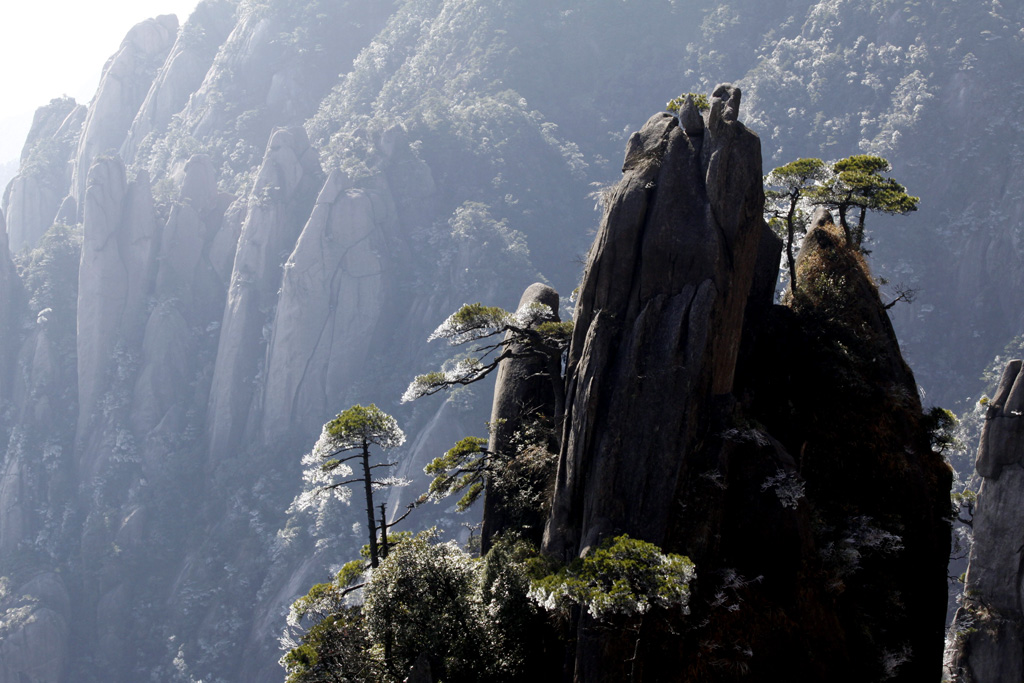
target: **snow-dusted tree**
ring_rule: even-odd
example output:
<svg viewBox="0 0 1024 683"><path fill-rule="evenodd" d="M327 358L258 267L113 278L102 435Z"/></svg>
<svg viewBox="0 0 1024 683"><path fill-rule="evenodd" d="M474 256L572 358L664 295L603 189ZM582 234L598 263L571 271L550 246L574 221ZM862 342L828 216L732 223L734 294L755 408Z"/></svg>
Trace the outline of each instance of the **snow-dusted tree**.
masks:
<svg viewBox="0 0 1024 683"><path fill-rule="evenodd" d="M380 549L378 545L378 527L374 513L374 491L395 486L406 485L406 481L393 477L374 478L374 471L393 467L397 463L391 462L370 464L370 446L374 445L385 451L401 446L406 437L394 418L372 404L366 407L357 404L342 412L324 426L321 434L312 451L303 457L305 490L295 501L293 508L299 510L312 508L320 495L329 493L346 502L351 496L349 485L362 483L365 497L371 567L379 567ZM362 471L361 475L354 476L350 461L358 461ZM339 458L350 451L354 454ZM380 528L385 529L383 519ZM385 536L382 543L388 543Z"/></svg>
<svg viewBox="0 0 1024 683"><path fill-rule="evenodd" d="M823 181L816 185L810 196L811 203L836 209L848 243L861 250L863 244L865 219L867 211L876 211L896 215L916 211L921 198L908 195L905 187L894 179L881 175L891 170L891 164L885 158L869 155L855 155L838 161L832 165L831 172ZM859 210L857 225L851 228L847 218L850 209Z"/></svg>
<svg viewBox="0 0 1024 683"><path fill-rule="evenodd" d="M424 532L402 542L373 575L365 590L363 612L370 641L390 650L384 659L399 681L412 669L416 660L425 654L434 680L457 681L493 680L487 673L487 614L479 593L479 563L458 547L455 542L437 543L432 532Z"/></svg>
<svg viewBox="0 0 1024 683"><path fill-rule="evenodd" d="M558 322L554 313L548 305L534 302L525 305L514 312L477 303L464 305L441 324L427 340L444 339L451 345L469 345L471 351L467 357L447 362L440 370L418 376L412 381L403 395L402 402L407 402L457 386L471 384L484 378L497 369L503 360L510 358L559 358L567 348L572 330L572 322ZM550 377L554 391L557 415L561 415L564 399L564 389L560 373Z"/></svg>
<svg viewBox="0 0 1024 683"><path fill-rule="evenodd" d="M628 617L641 616L654 607L679 610L687 614L690 594L689 585L695 577L695 566L687 557L675 554L665 554L654 544L622 535L606 540L590 554L533 583L529 596L547 610L566 612L574 605L582 606L594 618L600 621L619 615Z"/></svg>
<svg viewBox="0 0 1024 683"><path fill-rule="evenodd" d="M379 670L380 663L371 654L360 607L349 603L349 594L364 587L361 578L364 574L364 563L358 560L346 564L331 582L314 585L307 594L293 604L288 615L286 628L280 643L287 651L279 662L287 673L286 683L342 683L372 679Z"/></svg>
<svg viewBox="0 0 1024 683"><path fill-rule="evenodd" d="M796 291L796 270L794 252L795 233L802 224L802 218L805 212L801 211L801 204L805 203L807 194L812 190L814 184L824 179L828 172L824 161L814 158L803 158L774 169L764 178L765 194L765 212L773 228L780 223L786 234L786 249L791 291Z"/></svg>

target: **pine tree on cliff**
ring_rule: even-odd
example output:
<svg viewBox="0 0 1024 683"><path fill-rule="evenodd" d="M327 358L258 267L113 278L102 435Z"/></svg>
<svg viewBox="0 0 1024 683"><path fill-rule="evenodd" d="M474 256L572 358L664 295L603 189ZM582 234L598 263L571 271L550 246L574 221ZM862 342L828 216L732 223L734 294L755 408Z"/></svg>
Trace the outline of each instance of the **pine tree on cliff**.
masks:
<svg viewBox="0 0 1024 683"><path fill-rule="evenodd" d="M816 183L824 179L828 173L824 161L816 158L801 158L775 169L765 177L765 211L769 218L770 225L781 223L786 233L786 251L791 291L796 291L796 268L793 250L797 228L803 226L804 212L799 209L809 193L813 191Z"/></svg>
<svg viewBox="0 0 1024 683"><path fill-rule="evenodd" d="M441 324L427 340L444 339L451 345L470 345L471 356L447 362L441 370L416 376L402 396L403 403L459 386L468 385L483 379L498 368L503 360L510 358L561 356L567 348L572 330L572 322L557 322L550 307L540 304L531 304L513 312L497 307L477 303L464 305ZM562 376L550 376L556 400L556 415L561 413L564 396Z"/></svg>
<svg viewBox="0 0 1024 683"><path fill-rule="evenodd" d="M374 478L374 470L392 468L396 462L370 464L370 446L374 445L385 451L401 446L405 441L405 435L394 418L372 404L367 407L356 405L342 412L324 426L320 437L311 452L303 458L304 480L310 487L296 499L293 508L299 510L311 508L322 493L331 492L339 499L347 501L352 493L347 487L352 484L363 483L371 567L378 568L382 550L378 544L378 529L386 529L383 517L379 527L375 518L374 490L404 485L405 481L392 477ZM362 472L361 476L352 476L351 461L357 461ZM346 457L337 457L349 452L355 453ZM335 477L342 477L341 481L335 481ZM382 540L386 548L386 535Z"/></svg>
<svg viewBox="0 0 1024 683"><path fill-rule="evenodd" d="M796 269L794 253L795 235L805 229L807 206L823 206L836 210L848 243L863 251L866 215L869 210L892 214L904 214L917 210L919 198L907 194L905 187L894 179L881 174L891 171L891 165L885 158L868 155L854 155L838 161L829 166L818 158L801 158L774 169L765 177L766 217L786 233L786 250L791 286L795 291L796 281ZM849 221L850 211L858 211L856 224L851 226Z"/></svg>
<svg viewBox="0 0 1024 683"><path fill-rule="evenodd" d="M870 210L891 214L905 214L917 210L920 198L909 195L905 187L894 179L881 175L891 170L891 164L885 158L869 155L855 155L836 162L832 167L830 175L813 189L810 195L811 203L836 209L848 243L863 251L866 212ZM850 227L847 216L851 210L859 210L856 226Z"/></svg>

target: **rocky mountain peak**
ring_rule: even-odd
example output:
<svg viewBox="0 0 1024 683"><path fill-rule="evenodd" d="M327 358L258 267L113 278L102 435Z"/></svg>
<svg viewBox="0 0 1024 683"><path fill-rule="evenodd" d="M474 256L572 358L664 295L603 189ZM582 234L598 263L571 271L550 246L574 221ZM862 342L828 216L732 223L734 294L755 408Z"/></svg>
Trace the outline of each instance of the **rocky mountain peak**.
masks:
<svg viewBox="0 0 1024 683"><path fill-rule="evenodd" d="M717 87L702 130L685 101L679 117L658 113L628 141L623 178L613 191L587 263L575 315L575 329L568 357L566 413L552 510L544 536L544 550L566 559L586 556L604 540L625 533L691 557L699 574L686 622L650 627L634 650L584 615L579 619L574 665L576 681L616 681L631 675L623 662L642 662L645 674L672 680L740 680L725 670L744 671L755 680L852 680L885 676L886 656L858 660L855 652L911 651L894 677L909 681L938 671L949 535L946 502L950 470L931 449L917 390L866 264L824 212L817 215L798 258L798 290L787 306L770 305L782 245L763 225L760 142L738 119L740 90L726 85ZM871 569L850 566L834 549L853 538ZM706 639L744 644L729 654L703 649ZM821 658L794 672L792 662L812 651ZM735 606L723 611L724 595L734 595ZM828 408L810 397L831 396ZM856 458L858 475L848 472Z"/></svg>
<svg viewBox="0 0 1024 683"><path fill-rule="evenodd" d="M615 189L588 260L576 310L575 330L569 355L566 427L553 512L545 543L549 551L574 555L616 531L658 542L664 541L680 465L701 418L687 411L678 412L678 404L705 405L713 395L731 391L743 315L763 228L760 143L738 120L721 115L738 107L738 89L718 87L714 115L701 137L686 135L675 116L657 113L628 141L623 178ZM636 453L626 457L616 444L637 443ZM649 424L663 425L656 433L648 431ZM679 402L663 400L668 395L680 396Z"/></svg>

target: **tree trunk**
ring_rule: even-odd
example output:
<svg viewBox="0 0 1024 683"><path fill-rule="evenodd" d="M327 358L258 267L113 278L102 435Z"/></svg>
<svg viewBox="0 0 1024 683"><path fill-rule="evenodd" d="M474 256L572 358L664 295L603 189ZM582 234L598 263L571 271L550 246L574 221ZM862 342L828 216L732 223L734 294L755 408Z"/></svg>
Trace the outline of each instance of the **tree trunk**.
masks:
<svg viewBox="0 0 1024 683"><path fill-rule="evenodd" d="M859 247L859 243L855 245L851 231L846 218L847 211L849 207L844 204L840 204L838 208L840 219L840 223L843 230L848 245Z"/></svg>
<svg viewBox="0 0 1024 683"><path fill-rule="evenodd" d="M861 206L855 236L856 241L855 245L859 250L862 245L864 237L864 228L866 211L866 207Z"/></svg>
<svg viewBox="0 0 1024 683"><path fill-rule="evenodd" d="M795 228L795 215L797 203L799 195L795 196L791 196L790 206L786 221L787 225L787 242L786 244L788 265L791 279L790 284L790 288L791 294L795 296L797 284L797 279L793 247Z"/></svg>
<svg viewBox="0 0 1024 683"><path fill-rule="evenodd" d="M372 483L371 472L369 462L369 444L364 440L362 450L362 460L364 472L364 489L365 493L371 561L371 567L376 569L379 565L379 558L377 540L377 531L374 514Z"/></svg>
<svg viewBox="0 0 1024 683"><path fill-rule="evenodd" d="M380 507L381 512L380 525L379 527L381 540L380 545L380 557L382 560L387 558L388 554L388 546L386 514L386 508L385 504L381 504Z"/></svg>

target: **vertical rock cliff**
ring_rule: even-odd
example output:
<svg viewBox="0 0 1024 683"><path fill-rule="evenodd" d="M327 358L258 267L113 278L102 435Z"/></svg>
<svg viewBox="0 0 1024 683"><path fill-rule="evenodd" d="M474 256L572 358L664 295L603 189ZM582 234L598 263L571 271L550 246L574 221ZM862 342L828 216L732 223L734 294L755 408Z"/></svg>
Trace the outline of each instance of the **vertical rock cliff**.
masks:
<svg viewBox="0 0 1024 683"><path fill-rule="evenodd" d="M759 139L738 121L740 91L728 85L715 90L706 128L691 100L680 118L658 113L628 142L623 179L615 190L598 238L591 250L577 308L576 325L569 359L565 433L552 517L545 544L548 551L571 557L617 531L662 544L667 534L676 489L687 450L692 447L712 395L730 392L745 307L764 219Z"/></svg>
<svg viewBox="0 0 1024 683"><path fill-rule="evenodd" d="M7 226L10 248L14 254L37 246L43 233L57 220L69 224L76 223L75 211L69 216L58 216L70 180L71 164L87 109L68 98L54 100L37 111L23 151L19 173L10 184L4 196L3 204L8 216Z"/></svg>
<svg viewBox="0 0 1024 683"><path fill-rule="evenodd" d="M261 430L270 443L302 424L307 432L316 427L307 423L337 411L338 399L358 377L358 359L368 358L395 274L388 272L401 259L392 253L400 244L395 235L396 215L390 193L352 188L340 172L333 172L324 185L310 217L287 260L268 352L266 388L263 400Z"/></svg>
<svg viewBox="0 0 1024 683"><path fill-rule="evenodd" d="M638 675L658 681L735 680L922 680L939 675L948 540L949 469L931 447L917 391L868 270L824 214L806 239L799 260L799 285L788 306L772 306L769 273L778 269L779 241L764 235L759 140L738 121L740 93L730 85L717 87L705 122L689 100L677 118L658 114L628 142L623 179L615 189L587 264L569 356L565 426L553 507L544 540L545 550L567 559L585 555L607 538L624 533L689 556L698 568L689 617L645 619L635 637L626 638L586 616L580 617L573 670L576 681L615 681Z"/></svg>
<svg viewBox="0 0 1024 683"><path fill-rule="evenodd" d="M493 453L501 453L503 459L513 460L516 456L517 433L532 427L539 421L541 429L555 430L564 407L564 397L561 393L562 361L561 354L554 349L533 349L528 353L523 344L509 344L508 351L519 356L506 359L497 370L490 420L490 432L487 449ZM512 510L508 492L495 487L493 478L489 478L486 485L481 538L482 553L486 553L496 537L515 522L517 527L526 529L526 538L539 543L543 529L543 519L539 511L532 515ZM547 306L551 312L546 322L559 322L559 296L551 287L536 282L525 290L519 302L517 310L533 305Z"/></svg>
<svg viewBox="0 0 1024 683"><path fill-rule="evenodd" d="M94 160L99 156L120 149L135 117L176 38L179 24L175 15L164 15L138 24L128 33L118 51L105 65L99 88L91 104L83 126L74 166L70 193L80 204L86 193L87 176Z"/></svg>
<svg viewBox="0 0 1024 683"><path fill-rule="evenodd" d="M118 157L103 157L92 166L84 199L82 263L79 270L78 336L79 435L84 439L96 418L101 398L109 386L112 373L117 373L115 350L125 354L135 350L141 342L148 298L152 293L159 239L158 229L148 177L144 172L129 184L123 162ZM91 473L91 466L83 470Z"/></svg>
<svg viewBox="0 0 1024 683"><path fill-rule="evenodd" d="M282 280L281 266L291 251L313 206L317 191L323 181L318 157L302 128L276 130L268 144L264 161L252 190L235 257L223 320L208 412L211 453L225 452L244 440L243 432L254 406L253 395L265 370L266 345L269 341L273 310ZM263 340L261 345L252 345L254 339Z"/></svg>
<svg viewBox="0 0 1024 683"><path fill-rule="evenodd" d="M12 400L13 363L17 350L18 336L17 332L20 325L24 295L23 286L10 255L8 235L3 212L0 210L0 325L6 332L0 340L0 402ZM0 410L10 410L8 406Z"/></svg>
<svg viewBox="0 0 1024 683"><path fill-rule="evenodd" d="M140 151L152 145L159 136L165 133L172 120L187 104L191 95L199 88L211 66L218 49L232 29L235 6L230 0L205 0L198 4L194 12L176 35L173 45L138 109L120 149L121 156L129 163L134 162Z"/></svg>
<svg viewBox="0 0 1024 683"><path fill-rule="evenodd" d="M1024 479L1020 465L1024 459L1024 382L1021 378L1022 360L1012 360L1007 364L995 394L988 405L976 466L982 482L972 520L973 540L961 606L957 611L948 636L947 668L952 680L968 683L983 683L1024 679L1024 604L1022 600L1022 579L1024 572L1020 549L1024 546Z"/></svg>

